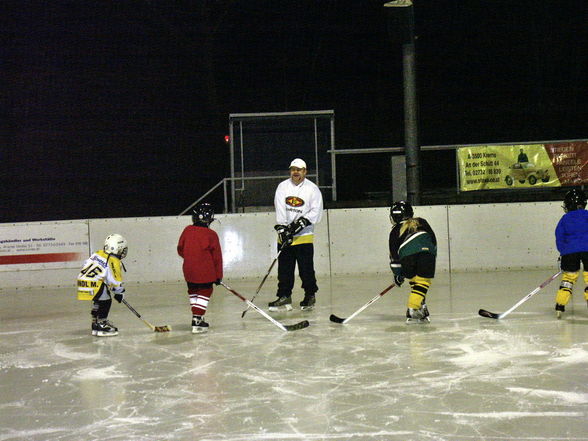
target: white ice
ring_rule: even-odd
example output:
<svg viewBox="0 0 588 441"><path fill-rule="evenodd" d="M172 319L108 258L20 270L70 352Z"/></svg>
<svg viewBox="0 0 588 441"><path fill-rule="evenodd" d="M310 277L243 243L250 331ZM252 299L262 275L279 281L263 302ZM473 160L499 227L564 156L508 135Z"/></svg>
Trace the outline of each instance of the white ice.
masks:
<svg viewBox="0 0 588 441"><path fill-rule="evenodd" d="M413 441L588 440L588 310L579 285L562 321L556 319L553 309L556 281L501 321L477 316L479 307L502 313L549 276L549 270L524 272L440 274L433 282L428 300L432 321L429 325L405 325L404 317L408 286L392 290L344 326L328 321L331 313L346 318L391 283L389 276L319 278L318 306L314 311L271 314L286 325L308 318L311 324L307 329L285 333L252 309L241 319L244 303L221 287L216 287L207 316L212 328L205 335L190 334L190 311L184 285L128 285L128 301L152 324L172 326L171 334L155 334L122 305L114 303L110 318L120 329L119 337L99 338L90 336L89 303L75 300L74 289L3 290L0 296L0 441L78 441L82 440L121 441L245 441L262 440ZM260 280L227 280L236 290L250 298ZM264 309L273 298L276 281L270 277L255 303ZM302 299L299 286L294 293L295 306Z"/></svg>

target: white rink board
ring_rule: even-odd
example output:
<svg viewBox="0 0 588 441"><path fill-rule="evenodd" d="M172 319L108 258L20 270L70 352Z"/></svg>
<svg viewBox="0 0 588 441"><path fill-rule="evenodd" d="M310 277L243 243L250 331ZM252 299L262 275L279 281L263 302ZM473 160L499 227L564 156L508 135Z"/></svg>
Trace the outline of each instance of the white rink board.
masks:
<svg viewBox="0 0 588 441"><path fill-rule="evenodd" d="M190 215L180 217L132 218L94 220L90 222L92 250L99 249L105 237L115 232L123 235L129 243L129 253L124 262L128 270L124 279L130 283L137 282L183 281L182 260L177 254L176 246L183 229L192 222ZM275 222L275 213L222 214L215 215L215 220L210 227L218 233L223 253L225 279L262 278L277 254L276 235L274 228ZM315 269L317 273L328 274L329 264L326 215L315 229ZM272 274L276 273L278 267L274 267Z"/></svg>
<svg viewBox="0 0 588 441"><path fill-rule="evenodd" d="M79 261L34 264L6 265L0 271L0 289L12 287L34 287L57 286L62 285L64 281L74 280L86 257L80 257ZM44 235L53 231L59 231L61 236L79 243L67 251L74 251L82 255L88 252L88 220L68 220L66 221L56 221L23 223L0 224L0 239L11 239L14 235L28 230L29 234L39 234ZM66 233L69 229L71 234Z"/></svg>
<svg viewBox="0 0 588 441"><path fill-rule="evenodd" d="M347 209L329 210L329 234L333 274L357 274L390 272L388 254L388 238L391 227L388 214L389 209L383 208L361 208L357 209Z"/></svg>
<svg viewBox="0 0 588 441"><path fill-rule="evenodd" d="M143 218L100 219L90 220L90 237L91 251L94 252L102 248L106 237L111 234L116 233L123 235L128 241L128 255L123 261L127 271L123 276L123 281L131 283L136 282L171 281L183 280L181 269L181 258L177 255L176 248L178 239L184 227L190 221L189 217L147 217Z"/></svg>
<svg viewBox="0 0 588 441"><path fill-rule="evenodd" d="M451 253L451 271L479 271L534 269L552 267L555 271L559 254L555 246L555 228L563 213L560 202L539 202L535 203L521 203L448 206L449 228L449 241Z"/></svg>
<svg viewBox="0 0 588 441"><path fill-rule="evenodd" d="M389 207L375 208L347 209L329 210L329 227L332 268L333 274L351 274L390 273L388 240L392 225L389 218ZM449 271L449 260L447 242L447 219L445 206L414 207L416 216L425 218L431 225L436 235L438 242L438 250L437 271Z"/></svg>
<svg viewBox="0 0 588 441"><path fill-rule="evenodd" d="M483 271L555 268L558 254L555 248L554 229L563 212L559 202L415 207L415 215L427 219L436 233L438 244L437 272L456 271ZM389 272L388 259L388 237L391 227L388 207L356 209L327 209L315 231L315 269L318 277L336 274L385 274ZM126 283L173 282L183 281L182 262L176 251L177 241L185 226L191 223L191 216L165 217L102 219L89 220L90 250L101 249L105 236L118 232L129 240L129 253L124 262L128 270L124 277ZM219 214L211 227L218 232L223 250L225 279L262 279L276 255L275 212ZM51 286L74 286L78 268L56 270L0 271L0 289ZM269 278L275 278L277 271L275 267Z"/></svg>
<svg viewBox="0 0 588 441"><path fill-rule="evenodd" d="M87 256L88 246L88 222L83 220L78 222L56 222L52 224L44 223L0 226L0 267L0 271L41 270L50 269L79 268L79 261Z"/></svg>

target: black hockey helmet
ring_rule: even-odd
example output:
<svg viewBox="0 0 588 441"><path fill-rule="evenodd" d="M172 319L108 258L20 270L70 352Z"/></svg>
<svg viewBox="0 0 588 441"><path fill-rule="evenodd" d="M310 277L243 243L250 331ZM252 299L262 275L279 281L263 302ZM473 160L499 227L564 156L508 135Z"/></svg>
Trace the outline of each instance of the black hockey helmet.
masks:
<svg viewBox="0 0 588 441"><path fill-rule="evenodd" d="M409 218L413 217L414 213L412 206L408 202L404 201L399 201L393 203L390 210L390 218L392 223L396 224L400 222Z"/></svg>
<svg viewBox="0 0 588 441"><path fill-rule="evenodd" d="M209 226L214 220L214 210L211 204L207 203L200 203L193 209L192 214L192 220L194 225Z"/></svg>
<svg viewBox="0 0 588 441"><path fill-rule="evenodd" d="M564 200L564 205L563 207L565 212L568 212L585 208L587 203L587 199L585 193L581 189L575 188L566 193Z"/></svg>

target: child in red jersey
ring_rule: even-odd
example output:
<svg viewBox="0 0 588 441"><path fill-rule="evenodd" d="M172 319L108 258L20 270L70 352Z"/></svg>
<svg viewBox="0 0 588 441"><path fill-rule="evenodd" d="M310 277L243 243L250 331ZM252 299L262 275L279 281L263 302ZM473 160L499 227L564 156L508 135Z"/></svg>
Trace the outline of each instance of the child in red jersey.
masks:
<svg viewBox="0 0 588 441"><path fill-rule="evenodd" d="M204 321L203 316L205 315L210 298L213 292L213 283L219 285L223 276L223 270L222 251L217 233L209 228L210 223L214 220L214 211L211 205L207 203L202 203L195 208L192 215L193 225L187 226L181 234L177 247L178 254L184 259L183 266L184 277L187 283L192 313L192 333L202 333L208 330L209 324Z"/></svg>

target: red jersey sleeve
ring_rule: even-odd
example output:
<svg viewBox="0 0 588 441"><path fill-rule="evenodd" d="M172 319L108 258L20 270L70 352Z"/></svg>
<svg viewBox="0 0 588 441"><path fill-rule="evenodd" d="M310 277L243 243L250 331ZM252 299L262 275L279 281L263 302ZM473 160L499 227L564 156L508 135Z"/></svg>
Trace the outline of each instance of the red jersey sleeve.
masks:
<svg viewBox="0 0 588 441"><path fill-rule="evenodd" d="M223 263L222 252L218 236L215 232L211 230L214 234L212 236L212 256L217 277L217 279L223 279Z"/></svg>
<svg viewBox="0 0 588 441"><path fill-rule="evenodd" d="M184 247L185 235L186 229L184 229L179 239L177 247L177 252L179 256L184 257Z"/></svg>

